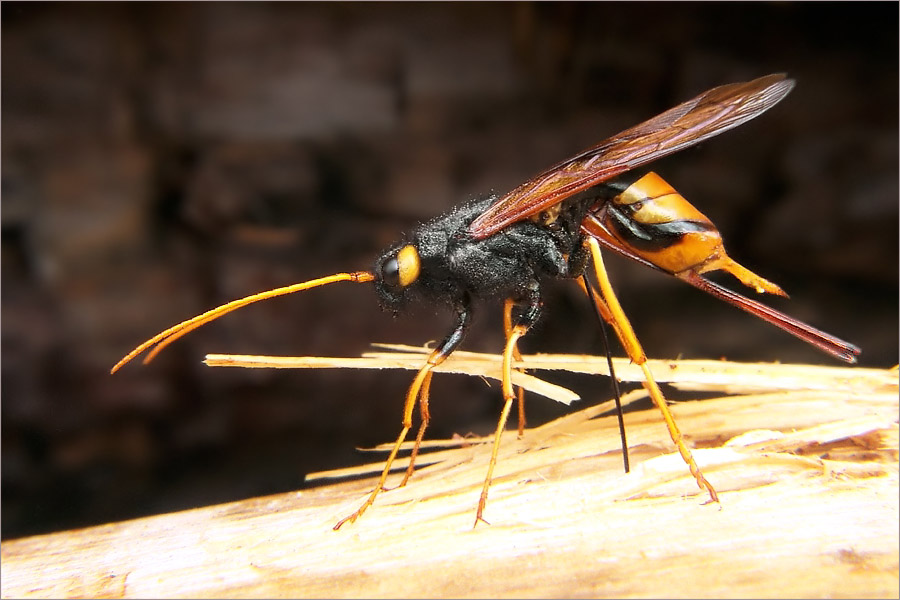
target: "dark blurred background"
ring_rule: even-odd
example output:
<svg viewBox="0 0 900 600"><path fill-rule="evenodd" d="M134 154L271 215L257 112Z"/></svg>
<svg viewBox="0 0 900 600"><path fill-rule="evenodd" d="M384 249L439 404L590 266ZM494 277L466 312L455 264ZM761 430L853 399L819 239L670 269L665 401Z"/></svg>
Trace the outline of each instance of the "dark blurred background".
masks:
<svg viewBox="0 0 900 600"><path fill-rule="evenodd" d="M754 122L653 166L722 228L732 257L787 289L791 300L771 299L771 305L863 347L862 366L891 366L898 361L898 5L894 3L426 4L154 3L42 4L2 3L2 536L9 538L301 488L305 473L369 460L354 449L395 439L410 372L214 370L200 364L206 352L356 356L376 341L420 344L443 337L452 322L446 311L425 307L399 320L379 310L371 286L338 285L249 307L176 342L149 366L129 365L112 377L108 368L139 342L181 320L239 296L339 271L365 269L401 232L475 194L507 190L544 168L714 86L785 70L799 84L784 102ZM613 280L649 356L838 364L787 334L665 276L610 257ZM491 430L499 410L500 392L476 378L438 375L432 388L432 438ZM599 352L591 311L571 282L549 288L545 317L521 347L526 352ZM502 348L499 307L484 307L464 348L492 352ZM596 402L608 395L606 381L553 377ZM528 414L533 425L568 409L536 397Z"/></svg>

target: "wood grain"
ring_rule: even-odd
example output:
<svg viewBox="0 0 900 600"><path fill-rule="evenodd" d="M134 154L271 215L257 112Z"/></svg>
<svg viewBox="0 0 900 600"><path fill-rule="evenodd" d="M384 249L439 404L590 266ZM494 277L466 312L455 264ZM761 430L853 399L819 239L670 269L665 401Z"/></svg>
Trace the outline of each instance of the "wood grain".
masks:
<svg viewBox="0 0 900 600"><path fill-rule="evenodd" d="M372 478L345 480L312 489L2 543L2 597L533 597L898 597L899 494L897 369L820 368L803 365L738 365L723 362L720 369L753 370L752 392L675 404L672 409L704 472L719 492L721 504L709 504L676 454L655 409L626 414L633 471L623 475L615 417L602 415L607 406L588 408L526 432L521 440L511 431L504 438L485 516L492 525L473 528L474 511L491 450L481 439L433 443L409 485L381 494L372 508L354 524L332 532L333 523L355 509L373 484ZM377 471L380 462L353 470L354 474ZM797 378L815 381L812 390L796 384ZM342 474L326 473L318 476L320 482Z"/></svg>

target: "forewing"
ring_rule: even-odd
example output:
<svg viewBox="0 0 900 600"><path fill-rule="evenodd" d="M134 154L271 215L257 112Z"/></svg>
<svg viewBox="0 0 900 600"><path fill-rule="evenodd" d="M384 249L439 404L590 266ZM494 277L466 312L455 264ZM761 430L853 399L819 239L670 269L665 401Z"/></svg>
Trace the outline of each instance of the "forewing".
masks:
<svg viewBox="0 0 900 600"><path fill-rule="evenodd" d="M730 84L714 88L651 119L611 137L598 145L552 167L506 194L470 224L469 233L477 239L488 237L510 224L527 218L579 192L620 174L708 139L756 117L784 98L794 86L794 81L781 74L773 74L748 82Z"/></svg>

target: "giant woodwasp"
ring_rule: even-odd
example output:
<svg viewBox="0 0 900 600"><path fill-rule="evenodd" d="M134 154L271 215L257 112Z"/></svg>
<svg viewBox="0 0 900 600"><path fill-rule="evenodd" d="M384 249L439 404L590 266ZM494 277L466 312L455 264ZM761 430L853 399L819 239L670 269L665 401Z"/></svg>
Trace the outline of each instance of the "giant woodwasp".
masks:
<svg viewBox="0 0 900 600"><path fill-rule="evenodd" d="M752 81L716 87L645 122L624 131L530 179L502 197L492 195L458 205L449 212L415 228L378 258L373 270L337 274L248 296L231 302L169 328L137 347L112 368L112 373L149 347L146 363L166 345L215 318L253 302L341 281L373 282L382 308L398 312L415 299L448 305L456 312L456 324L448 336L432 351L414 379L406 395L401 432L390 453L377 485L357 511L336 524L335 528L362 515L384 487L390 468L412 425L412 414L418 399L422 416L410 464L402 484L406 484L429 419L427 405L432 372L462 343L470 323L472 302L477 299L505 300L506 342L503 354L502 393L505 401L494 436L491 459L481 492L475 523L482 519L500 440L515 396L511 380L513 357L518 355L517 342L537 320L542 309L541 280L552 277L577 279L602 319L612 326L630 359L643 369L647 391L662 413L672 439L701 489L717 500L715 489L704 477L684 441L646 364L646 357L610 286L600 251L602 247L669 274L769 322L845 362L855 363L859 348L704 278L703 273L723 269L754 290L785 296L781 288L735 262L725 252L720 234L712 222L652 171L636 177L625 173L721 133L756 117L783 99L795 85L782 74L772 74ZM510 316L513 306L520 308L514 325ZM596 283L587 278L588 269L594 272Z"/></svg>

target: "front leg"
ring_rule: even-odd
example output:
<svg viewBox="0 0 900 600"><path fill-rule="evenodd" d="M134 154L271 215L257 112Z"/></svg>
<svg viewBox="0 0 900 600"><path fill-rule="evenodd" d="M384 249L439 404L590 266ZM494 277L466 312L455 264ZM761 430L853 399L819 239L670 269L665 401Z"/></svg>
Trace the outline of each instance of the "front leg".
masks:
<svg viewBox="0 0 900 600"><path fill-rule="evenodd" d="M453 330L430 355L426 364L422 369L408 392L407 402L423 371L427 371L419 386L419 398L421 422L411 454L408 467L404 477L398 487L404 487L414 472L415 462L427 427L430 420L430 413L428 408L431 378L433 374L432 369L443 362L460 344L463 340L471 322L471 299L466 295L457 308L457 323ZM411 415L412 407L407 405L408 410L404 414L404 420L403 424L407 431L411 425Z"/></svg>
<svg viewBox="0 0 900 600"><path fill-rule="evenodd" d="M412 425L412 415L416 399L421 395L423 418L410 461L410 465L401 485L405 484L411 474L420 443L428 422L428 413L427 404L432 370L443 362L461 343L471 322L471 300L466 295L457 307L457 322L453 330L429 356L425 365L420 369L407 392L403 415L402 429L387 459L378 483L359 509L333 526L336 531L346 522L353 522L364 513L367 508L372 505L379 492L383 489L392 464Z"/></svg>

